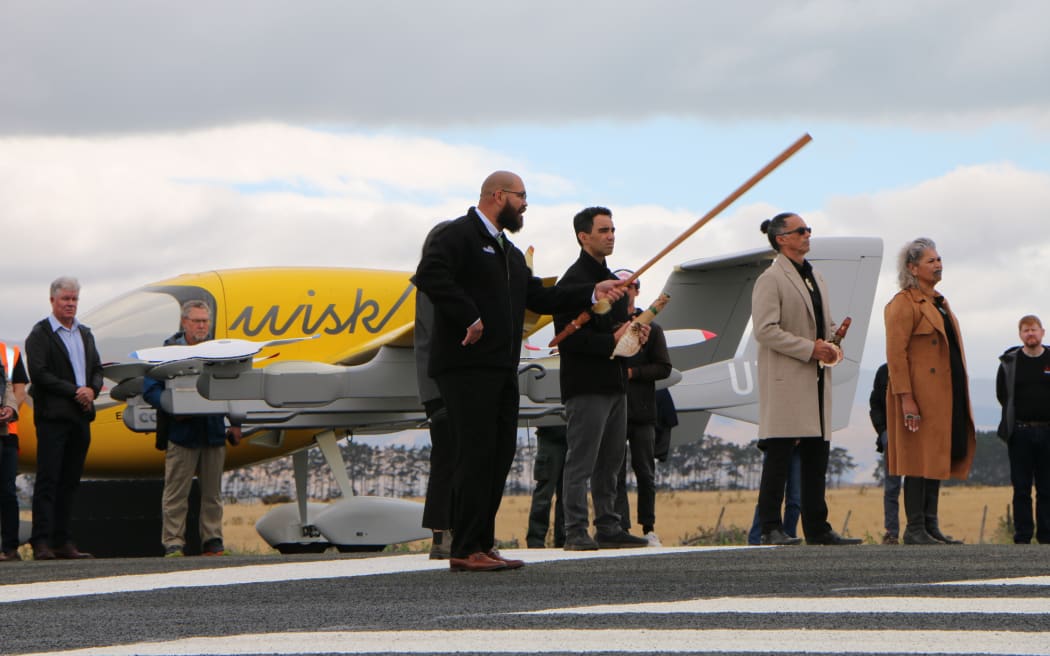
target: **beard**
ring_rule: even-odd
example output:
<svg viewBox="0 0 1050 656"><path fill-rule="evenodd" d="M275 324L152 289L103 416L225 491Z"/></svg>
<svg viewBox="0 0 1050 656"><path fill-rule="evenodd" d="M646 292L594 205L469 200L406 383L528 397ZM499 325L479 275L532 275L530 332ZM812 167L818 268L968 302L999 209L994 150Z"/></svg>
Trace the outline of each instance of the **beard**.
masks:
<svg viewBox="0 0 1050 656"><path fill-rule="evenodd" d="M523 224L523 218L521 214L508 203L507 203L497 217L497 221L502 229L512 233L517 233L521 228Z"/></svg>

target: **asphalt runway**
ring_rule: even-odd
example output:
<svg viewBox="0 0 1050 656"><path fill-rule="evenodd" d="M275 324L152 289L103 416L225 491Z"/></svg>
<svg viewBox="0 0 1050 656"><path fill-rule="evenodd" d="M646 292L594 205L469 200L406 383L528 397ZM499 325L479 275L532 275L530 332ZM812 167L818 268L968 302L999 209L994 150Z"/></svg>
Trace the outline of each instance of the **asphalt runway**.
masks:
<svg viewBox="0 0 1050 656"><path fill-rule="evenodd" d="M774 654L778 653L879 654L1050 654L1050 548L1038 545L975 545L919 547L862 545L853 547L671 548L572 553L555 550L518 550L504 553L527 561L523 570L486 573L450 573L445 562L429 561L425 555L363 555L271 556L4 563L0 567L0 652L7 654L146 654L615 653Z"/></svg>

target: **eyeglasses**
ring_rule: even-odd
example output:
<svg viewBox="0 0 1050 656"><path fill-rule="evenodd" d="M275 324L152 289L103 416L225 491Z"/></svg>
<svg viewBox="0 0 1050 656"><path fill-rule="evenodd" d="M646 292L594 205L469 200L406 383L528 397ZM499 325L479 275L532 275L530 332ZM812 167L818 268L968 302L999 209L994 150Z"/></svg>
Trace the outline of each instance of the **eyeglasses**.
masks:
<svg viewBox="0 0 1050 656"><path fill-rule="evenodd" d="M803 235L812 233L812 227L798 227L798 228L791 230L781 232L776 236L785 236L793 234Z"/></svg>
<svg viewBox="0 0 1050 656"><path fill-rule="evenodd" d="M501 189L501 191L518 196L522 201L526 200L527 195L526 191L514 191L506 189Z"/></svg>

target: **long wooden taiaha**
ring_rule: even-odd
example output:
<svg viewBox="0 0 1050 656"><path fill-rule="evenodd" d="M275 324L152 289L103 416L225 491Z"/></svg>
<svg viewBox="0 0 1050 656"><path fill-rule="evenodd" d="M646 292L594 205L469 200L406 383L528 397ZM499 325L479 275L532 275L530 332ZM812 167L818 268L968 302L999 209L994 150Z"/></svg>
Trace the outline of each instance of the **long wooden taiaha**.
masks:
<svg viewBox="0 0 1050 656"><path fill-rule="evenodd" d="M630 276L619 283L622 287L633 283L638 277L706 224L813 139L807 132L742 184L674 240ZM603 314L609 311L609 304L603 300L591 308L582 312L565 326L549 343L549 347L554 347L589 321L592 313Z"/></svg>

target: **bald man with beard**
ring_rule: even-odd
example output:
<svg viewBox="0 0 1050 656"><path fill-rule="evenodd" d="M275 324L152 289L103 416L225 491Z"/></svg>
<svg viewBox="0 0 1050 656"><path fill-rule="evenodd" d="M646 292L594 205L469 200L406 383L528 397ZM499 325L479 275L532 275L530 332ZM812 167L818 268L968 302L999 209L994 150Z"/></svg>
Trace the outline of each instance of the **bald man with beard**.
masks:
<svg viewBox="0 0 1050 656"><path fill-rule="evenodd" d="M453 479L451 571L489 571L521 568L523 561L502 558L495 546L495 520L507 476L515 456L519 400L517 370L526 308L541 314L581 310L600 298L618 299L624 294L614 281L565 287L544 287L541 279L532 275L521 251L505 236L521 229L528 198L522 178L508 171L497 171L488 176L482 184L478 205L434 235L424 250L412 283L430 298L435 310L428 374L437 381L457 447Z"/></svg>

